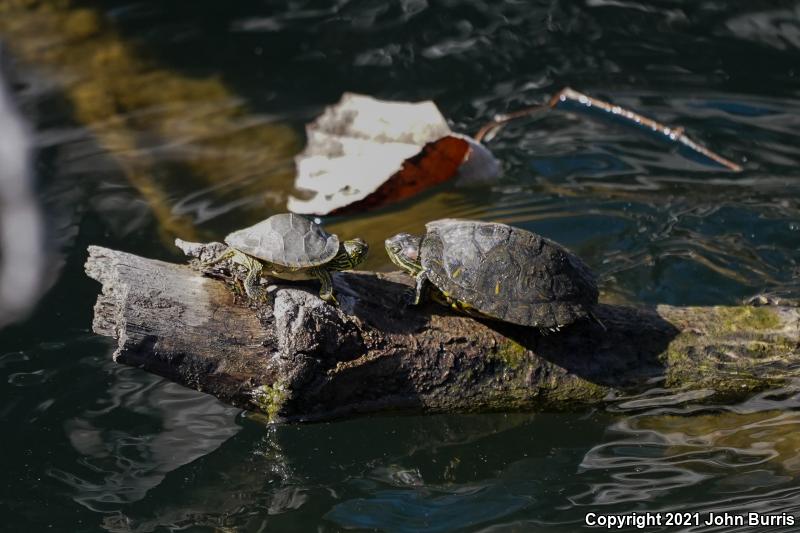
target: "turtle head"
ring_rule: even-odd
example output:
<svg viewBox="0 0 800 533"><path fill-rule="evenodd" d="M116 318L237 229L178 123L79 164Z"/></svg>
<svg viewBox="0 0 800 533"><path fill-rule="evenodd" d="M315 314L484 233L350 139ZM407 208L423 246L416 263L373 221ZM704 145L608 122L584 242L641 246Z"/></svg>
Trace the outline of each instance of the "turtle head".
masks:
<svg viewBox="0 0 800 533"><path fill-rule="evenodd" d="M411 275L415 275L421 271L422 267L420 253L421 249L422 237L417 235L413 235L408 233L400 233L385 240L385 247L388 255L393 263Z"/></svg>
<svg viewBox="0 0 800 533"><path fill-rule="evenodd" d="M342 270L350 269L354 268L364 261L368 254L369 246L365 241L359 238L345 241L342 244L342 249L334 261L338 260L337 263L337 269Z"/></svg>

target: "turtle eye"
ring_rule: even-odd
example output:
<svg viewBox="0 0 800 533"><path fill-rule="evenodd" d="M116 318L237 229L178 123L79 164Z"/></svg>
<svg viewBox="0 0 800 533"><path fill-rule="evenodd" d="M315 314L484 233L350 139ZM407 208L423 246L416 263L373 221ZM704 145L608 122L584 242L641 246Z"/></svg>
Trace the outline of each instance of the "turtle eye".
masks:
<svg viewBox="0 0 800 533"><path fill-rule="evenodd" d="M385 248L386 246L387 250L394 254L398 254L402 250L402 246L396 241L391 239L386 239L385 244Z"/></svg>

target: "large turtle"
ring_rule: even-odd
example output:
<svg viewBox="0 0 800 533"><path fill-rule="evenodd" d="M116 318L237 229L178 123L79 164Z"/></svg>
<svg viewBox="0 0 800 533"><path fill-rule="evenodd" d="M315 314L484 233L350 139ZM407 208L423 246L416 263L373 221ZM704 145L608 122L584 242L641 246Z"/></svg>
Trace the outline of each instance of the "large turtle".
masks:
<svg viewBox="0 0 800 533"><path fill-rule="evenodd" d="M385 244L388 255L395 264L416 278L415 305L429 296L462 312L546 330L555 330L588 315L598 299L598 290L592 272L580 259L556 243L531 232L504 224L453 219L445 219L427 223L425 236L401 233L387 239Z"/></svg>
<svg viewBox="0 0 800 533"><path fill-rule="evenodd" d="M224 239L229 248L202 266L208 267L227 259L246 268L247 273L244 283L245 292L251 299L263 299L265 295L259 284L261 274L288 280L319 279L321 283L320 298L332 304L338 304L334 295L330 271L354 268L365 259L368 252L368 244L360 238L340 242L338 236L327 233L322 227L307 218L291 213L276 214L250 227L233 232Z"/></svg>

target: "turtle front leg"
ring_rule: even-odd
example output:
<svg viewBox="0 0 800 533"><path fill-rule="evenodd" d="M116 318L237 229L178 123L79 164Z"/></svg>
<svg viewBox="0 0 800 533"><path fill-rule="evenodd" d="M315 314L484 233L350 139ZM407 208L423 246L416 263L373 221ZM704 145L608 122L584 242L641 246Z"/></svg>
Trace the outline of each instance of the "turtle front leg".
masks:
<svg viewBox="0 0 800 533"><path fill-rule="evenodd" d="M266 301L267 292L259 285L263 266L259 261L248 258L248 261L244 265L247 269L247 274L243 283L245 292L250 299L260 302Z"/></svg>
<svg viewBox="0 0 800 533"><path fill-rule="evenodd" d="M332 305L338 306L339 304L333 293L333 286L332 277L329 271L323 268L315 268L312 274L320 281L321 285L319 295L321 299Z"/></svg>
<svg viewBox="0 0 800 533"><path fill-rule="evenodd" d="M416 283L412 303L416 306L421 304L427 300L429 295L430 284L426 272L422 271L415 278Z"/></svg>

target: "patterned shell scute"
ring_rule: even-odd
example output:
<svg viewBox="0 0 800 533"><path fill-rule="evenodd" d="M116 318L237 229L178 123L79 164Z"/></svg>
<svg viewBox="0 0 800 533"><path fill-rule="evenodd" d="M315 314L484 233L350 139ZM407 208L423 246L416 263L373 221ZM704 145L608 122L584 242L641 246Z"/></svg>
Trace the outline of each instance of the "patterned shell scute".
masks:
<svg viewBox="0 0 800 533"><path fill-rule="evenodd" d="M431 282L452 298L469 305L486 316L521 325L548 328L567 325L586 315L597 301L598 293L594 275L581 260L556 243L528 231L502 224L452 219L447 219L427 223L427 232L422 247L422 263Z"/></svg>
<svg viewBox="0 0 800 533"><path fill-rule="evenodd" d="M329 234L320 226L307 218L294 214L287 213L275 215L250 227L233 232L226 237L225 242L230 246L257 258L288 267L312 267L326 263L336 256L339 249L339 240L337 236Z"/></svg>

